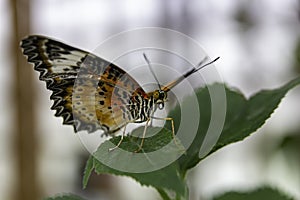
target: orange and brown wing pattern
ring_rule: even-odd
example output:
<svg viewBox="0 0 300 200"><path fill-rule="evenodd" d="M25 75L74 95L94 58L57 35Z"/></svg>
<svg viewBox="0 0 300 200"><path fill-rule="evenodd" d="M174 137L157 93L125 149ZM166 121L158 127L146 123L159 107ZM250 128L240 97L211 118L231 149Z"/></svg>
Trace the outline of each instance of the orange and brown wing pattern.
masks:
<svg viewBox="0 0 300 200"><path fill-rule="evenodd" d="M109 65L105 70L101 77L101 79L98 83L97 87L96 100L98 103L96 107L97 117L101 123L105 126L110 128L109 132L113 133L122 127L126 124L133 121L130 112L128 108L129 101L135 91L140 87L138 83L129 75L119 68L114 65Z"/></svg>
<svg viewBox="0 0 300 200"><path fill-rule="evenodd" d="M137 89L144 95L147 95L140 87L138 83L128 74L119 67L85 51L70 46L52 39L42 36L30 36L22 40L21 46L23 49L23 53L27 56L28 62L34 63L34 69L40 72L39 79L46 82L47 88L53 92L50 98L55 101L51 109L56 110L55 116L62 116L64 124L74 125L75 132L82 130L86 130L91 133L99 129L104 130L106 134L111 134L118 130L127 123L133 121L127 106L128 102L132 95Z"/></svg>
<svg viewBox="0 0 300 200"><path fill-rule="evenodd" d="M135 91L139 90L143 91L140 93L146 94L140 87L138 83L128 74L115 65L111 64L106 66L101 75L94 75L92 71L87 70L79 75L74 86L73 101L73 112L76 118L80 116L81 121L87 122L96 121L100 127L104 130L106 134L112 134L117 131L129 122L133 122L134 120L131 115L128 107L129 101ZM85 61L81 67L86 68Z"/></svg>

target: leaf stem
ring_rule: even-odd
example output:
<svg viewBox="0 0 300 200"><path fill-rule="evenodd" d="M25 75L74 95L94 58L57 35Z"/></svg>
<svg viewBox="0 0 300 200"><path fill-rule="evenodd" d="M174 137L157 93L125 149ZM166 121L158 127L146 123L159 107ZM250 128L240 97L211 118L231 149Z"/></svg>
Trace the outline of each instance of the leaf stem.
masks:
<svg viewBox="0 0 300 200"><path fill-rule="evenodd" d="M160 195L163 199L164 200L172 200L168 195L163 189L156 188L156 189Z"/></svg>

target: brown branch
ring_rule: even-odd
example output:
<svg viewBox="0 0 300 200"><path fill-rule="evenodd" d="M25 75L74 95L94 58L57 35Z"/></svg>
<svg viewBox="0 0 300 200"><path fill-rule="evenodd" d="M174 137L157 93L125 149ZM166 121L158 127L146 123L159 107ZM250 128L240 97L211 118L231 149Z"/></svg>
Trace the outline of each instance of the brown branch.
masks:
<svg viewBox="0 0 300 200"><path fill-rule="evenodd" d="M10 3L13 21L12 22L12 33L11 41L12 47L11 58L15 61L14 68L13 94L15 117L14 135L15 143L14 150L16 162L16 188L14 192L14 199L31 200L39 199L39 197L36 180L36 174L37 170L36 165L36 141L34 125L34 97L32 83L32 72L20 50L19 43L22 37L28 34L30 25L29 24L30 0L11 0Z"/></svg>

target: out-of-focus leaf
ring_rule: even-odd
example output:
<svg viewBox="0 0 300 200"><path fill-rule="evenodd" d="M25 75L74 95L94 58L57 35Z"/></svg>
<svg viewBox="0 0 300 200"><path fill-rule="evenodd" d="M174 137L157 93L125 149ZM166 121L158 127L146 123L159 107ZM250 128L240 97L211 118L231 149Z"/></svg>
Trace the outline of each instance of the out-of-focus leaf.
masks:
<svg viewBox="0 0 300 200"><path fill-rule="evenodd" d="M85 199L76 195L72 194L62 194L64 195L59 195L55 197L49 197L44 200L85 200Z"/></svg>
<svg viewBox="0 0 300 200"><path fill-rule="evenodd" d="M287 196L277 190L269 188L262 188L254 191L248 192L229 192L222 195L218 197L213 198L213 200L292 200L293 198Z"/></svg>

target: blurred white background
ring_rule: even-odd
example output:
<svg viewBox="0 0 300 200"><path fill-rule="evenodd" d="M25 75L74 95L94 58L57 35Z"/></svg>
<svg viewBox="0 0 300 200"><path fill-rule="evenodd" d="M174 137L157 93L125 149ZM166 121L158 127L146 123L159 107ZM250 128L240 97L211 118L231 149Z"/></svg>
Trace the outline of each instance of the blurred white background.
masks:
<svg viewBox="0 0 300 200"><path fill-rule="evenodd" d="M281 0L247 1L235 0L219 1L175 0L171 1L151 0L89 0L85 1L75 0L30 0L30 15L31 29L28 34L40 34L52 37L86 50L94 50L97 45L112 35L135 28L148 27L162 27L172 29L186 34L202 45L210 57L222 56L216 66L227 85L240 89L248 97L259 90L278 87L299 75L300 69L299 58L300 34L300 2L296 0ZM276 111L263 127L245 141L231 145L214 154L197 166L189 175L191 199L206 199L231 189L247 190L264 185L270 185L292 195L300 200L300 167L299 158L287 155L278 147L286 137L300 134L300 113L299 107L300 87L289 92ZM72 127L62 125L62 119L54 117L54 111L50 110L52 103L49 98L52 93L45 88L45 83L38 81L38 73L31 67L25 66L34 74L34 105L36 109L37 149L36 158L38 188L42 197L68 192L82 194L80 182L82 167L88 154L74 133ZM18 185L16 154L13 145L14 141L15 111L13 89L15 79L13 66L15 61L11 48L13 29L13 17L9 0L0 0L0 92L0 173L1 177L0 190L0 199L13 199L16 185ZM95 188L86 190L90 193L89 199L158 199L158 195L154 189L141 186L130 178L101 176L95 183ZM19 3L17 15L22 15L22 7L27 1Z"/></svg>

